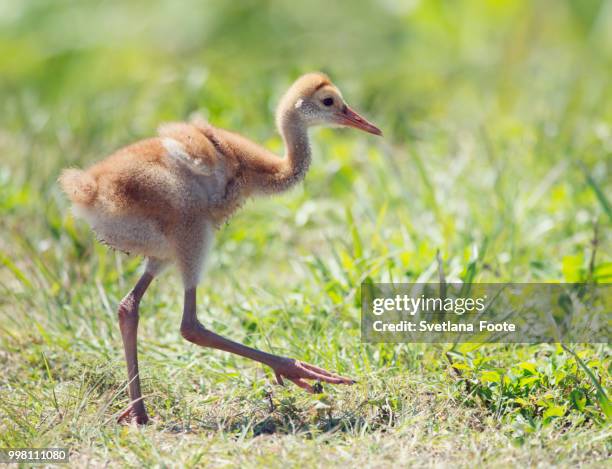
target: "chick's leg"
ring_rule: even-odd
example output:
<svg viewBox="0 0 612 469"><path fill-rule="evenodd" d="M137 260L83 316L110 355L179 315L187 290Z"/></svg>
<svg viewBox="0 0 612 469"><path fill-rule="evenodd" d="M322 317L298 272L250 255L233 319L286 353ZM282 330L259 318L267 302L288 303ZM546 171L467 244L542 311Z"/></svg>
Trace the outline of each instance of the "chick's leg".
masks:
<svg viewBox="0 0 612 469"><path fill-rule="evenodd" d="M196 288L190 288L185 291L185 297L184 310L181 325L181 334L187 340L201 346L214 348L249 358L269 366L273 369L278 383L282 385L284 377L310 392L314 391L312 386L304 380L314 380L337 384L353 384L354 380L337 375L315 366L293 359L267 353L227 339L207 329L198 321L196 313Z"/></svg>
<svg viewBox="0 0 612 469"><path fill-rule="evenodd" d="M118 421L127 421L134 417L138 424L146 424L148 419L141 391L137 355L137 331L139 319L139 304L145 292L155 276L162 268L164 262L149 258L146 270L133 289L121 300L118 310L119 322L127 367L128 377L128 389L130 400L130 406L119 416Z"/></svg>

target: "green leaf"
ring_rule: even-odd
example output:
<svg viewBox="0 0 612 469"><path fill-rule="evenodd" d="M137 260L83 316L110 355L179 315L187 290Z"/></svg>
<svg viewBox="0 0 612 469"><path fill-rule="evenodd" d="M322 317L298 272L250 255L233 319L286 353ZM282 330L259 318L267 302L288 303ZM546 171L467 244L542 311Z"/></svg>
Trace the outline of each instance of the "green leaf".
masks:
<svg viewBox="0 0 612 469"><path fill-rule="evenodd" d="M549 408L543 413L543 419L548 419L552 417L562 417L566 414L565 413L566 410L564 406L553 406Z"/></svg>
<svg viewBox="0 0 612 469"><path fill-rule="evenodd" d="M569 255L562 258L562 272L566 281L572 283L581 281L583 277L583 255Z"/></svg>
<svg viewBox="0 0 612 469"><path fill-rule="evenodd" d="M480 379L482 383L483 382L489 382L500 383L501 381L501 376L495 371L484 371L481 375Z"/></svg>
<svg viewBox="0 0 612 469"><path fill-rule="evenodd" d="M529 402L528 401L524 399L519 397L520 398L515 398L514 401L515 402L524 407L528 406L529 404Z"/></svg>
<svg viewBox="0 0 612 469"><path fill-rule="evenodd" d="M612 279L612 262L603 262L596 266L594 270L593 275L594 279L599 281L610 280Z"/></svg>
<svg viewBox="0 0 612 469"><path fill-rule="evenodd" d="M538 373L535 364L534 364L530 362L523 362L518 365L519 367L520 368L525 370L529 372L534 375Z"/></svg>
<svg viewBox="0 0 612 469"><path fill-rule="evenodd" d="M468 371L471 370L470 366L467 365L463 363L453 363L452 366L454 368L460 370Z"/></svg>
<svg viewBox="0 0 612 469"><path fill-rule="evenodd" d="M583 411L586 405L587 400L585 395L583 391L579 389L574 389L570 394L570 400L576 409Z"/></svg>
<svg viewBox="0 0 612 469"><path fill-rule="evenodd" d="M612 405L605 391L601 385L599 381L594 374L575 352L563 344L562 343L563 348L574 357L580 366L590 379L593 384L597 390L596 397L599 405L607 420L612 419Z"/></svg>
<svg viewBox="0 0 612 469"><path fill-rule="evenodd" d="M522 386L526 386L540 380L540 377L538 376L528 376L530 377L525 377L520 379L519 382L519 384L522 388Z"/></svg>

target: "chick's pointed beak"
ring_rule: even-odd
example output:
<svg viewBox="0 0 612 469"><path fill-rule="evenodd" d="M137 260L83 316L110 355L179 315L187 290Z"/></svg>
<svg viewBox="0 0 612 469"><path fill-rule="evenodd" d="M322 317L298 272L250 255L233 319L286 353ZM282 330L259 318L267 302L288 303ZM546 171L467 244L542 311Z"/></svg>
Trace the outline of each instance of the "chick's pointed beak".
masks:
<svg viewBox="0 0 612 469"><path fill-rule="evenodd" d="M382 136L383 134L381 130L373 124L368 121L353 110L349 107L345 105L343 109L339 112L337 120L338 124L345 126L353 127L375 135Z"/></svg>

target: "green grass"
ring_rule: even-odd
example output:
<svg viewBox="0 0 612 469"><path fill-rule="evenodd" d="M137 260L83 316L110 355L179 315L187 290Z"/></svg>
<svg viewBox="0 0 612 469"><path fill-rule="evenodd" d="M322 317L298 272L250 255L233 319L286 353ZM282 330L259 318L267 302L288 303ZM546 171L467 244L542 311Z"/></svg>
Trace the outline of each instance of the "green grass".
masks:
<svg viewBox="0 0 612 469"><path fill-rule="evenodd" d="M610 282L612 277L611 236L612 86L612 4L604 1L481 1L375 2L94 2L13 0L0 5L0 341L0 447L68 446L73 465L215 466L440 465L536 466L549 464L599 466L612 455L609 396L612 391L610 347L602 345L477 345L364 344L359 341L359 286L362 281L437 281L439 252L447 282ZM198 109L217 125L235 129L278 151L282 145L273 128L272 110L279 95L301 71L327 70L352 104L386 131L383 141L350 131L322 130L313 135L314 163L303 186L280 197L251 201L220 232L198 295L200 320L215 331L264 350L293 356L359 379L355 387L325 387L324 395L310 396L295 387L278 388L268 370L239 358L187 344L178 334L183 292L173 269L155 282L142 303L139 337L142 384L153 423L145 428L117 426L114 419L128 403L121 341L115 311L119 300L137 280L140 261L99 246L85 224L73 219L55 181L62 167L91 164L125 143L154 134L158 122L183 119Z"/></svg>

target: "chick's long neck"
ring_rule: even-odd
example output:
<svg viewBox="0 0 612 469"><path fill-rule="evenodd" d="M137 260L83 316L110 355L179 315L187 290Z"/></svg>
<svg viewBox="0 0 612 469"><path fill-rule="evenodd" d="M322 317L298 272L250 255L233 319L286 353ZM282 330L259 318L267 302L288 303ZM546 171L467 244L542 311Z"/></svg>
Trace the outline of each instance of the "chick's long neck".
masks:
<svg viewBox="0 0 612 469"><path fill-rule="evenodd" d="M275 176L271 186L274 192L280 192L288 189L303 180L311 162L311 153L307 126L303 121L295 107L290 100L283 100L286 104L280 106L277 112L277 125L285 146L285 156L281 161L279 171Z"/></svg>

